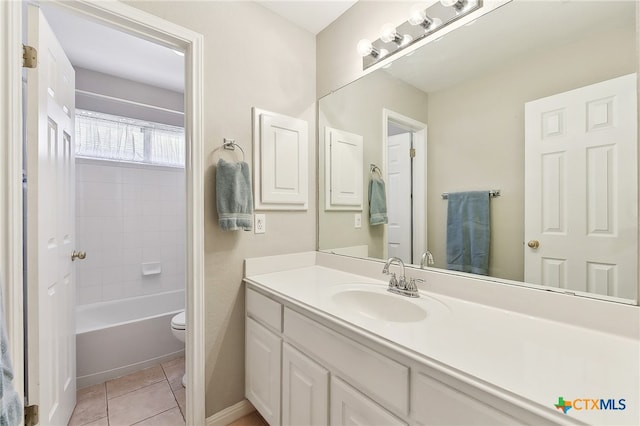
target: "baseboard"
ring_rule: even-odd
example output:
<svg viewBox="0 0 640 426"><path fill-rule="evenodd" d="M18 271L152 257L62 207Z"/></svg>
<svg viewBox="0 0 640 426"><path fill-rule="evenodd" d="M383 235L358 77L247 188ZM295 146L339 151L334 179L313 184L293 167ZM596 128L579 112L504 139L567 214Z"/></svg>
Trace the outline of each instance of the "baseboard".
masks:
<svg viewBox="0 0 640 426"><path fill-rule="evenodd" d="M245 399L231 406L226 408L211 416L206 419L206 426L226 426L256 410L248 400Z"/></svg>
<svg viewBox="0 0 640 426"><path fill-rule="evenodd" d="M185 349L165 355L117 368L88 375L76 377L76 386L78 390L92 385L98 384L139 371L144 369L173 359L185 355Z"/></svg>

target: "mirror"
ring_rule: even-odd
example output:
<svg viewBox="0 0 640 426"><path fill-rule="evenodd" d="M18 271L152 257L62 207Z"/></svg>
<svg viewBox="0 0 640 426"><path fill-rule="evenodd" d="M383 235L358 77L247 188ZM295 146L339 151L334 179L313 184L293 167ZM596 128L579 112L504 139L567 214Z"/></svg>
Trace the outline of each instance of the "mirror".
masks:
<svg viewBox="0 0 640 426"><path fill-rule="evenodd" d="M386 258L394 254L409 264L419 264L426 249L432 254L435 268L448 268L447 234L449 201L444 195L467 191L500 191L489 199L489 240L488 275L490 279L632 303L637 301L638 222L636 76L638 60L636 49L636 1L513 1L391 63L319 100L319 250L361 257ZM385 184L387 224L370 225L369 182L378 174Z"/></svg>

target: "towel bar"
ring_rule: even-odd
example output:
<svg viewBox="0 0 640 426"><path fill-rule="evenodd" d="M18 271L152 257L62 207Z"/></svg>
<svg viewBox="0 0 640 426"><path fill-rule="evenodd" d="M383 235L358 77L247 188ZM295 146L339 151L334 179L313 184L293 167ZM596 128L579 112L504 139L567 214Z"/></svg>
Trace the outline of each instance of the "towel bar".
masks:
<svg viewBox="0 0 640 426"><path fill-rule="evenodd" d="M499 197L501 194L501 190L489 190L489 196L495 198L495 197ZM448 199L449 193L447 192L441 194L443 200L444 199Z"/></svg>
<svg viewBox="0 0 640 426"><path fill-rule="evenodd" d="M234 151L236 147L238 147L242 153L243 158L243 162L245 157L245 153L243 149L240 145L236 143L234 139L223 138L223 148L226 150L230 150Z"/></svg>

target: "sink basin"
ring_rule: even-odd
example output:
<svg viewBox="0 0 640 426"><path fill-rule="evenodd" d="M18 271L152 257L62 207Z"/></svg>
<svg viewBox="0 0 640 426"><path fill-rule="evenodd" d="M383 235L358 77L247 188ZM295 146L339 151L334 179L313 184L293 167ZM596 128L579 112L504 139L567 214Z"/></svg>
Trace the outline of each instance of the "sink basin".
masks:
<svg viewBox="0 0 640 426"><path fill-rule="evenodd" d="M415 322L423 320L427 317L427 311L410 299L384 292L356 289L339 291L331 296L332 301L342 308L354 313L373 319L391 322Z"/></svg>

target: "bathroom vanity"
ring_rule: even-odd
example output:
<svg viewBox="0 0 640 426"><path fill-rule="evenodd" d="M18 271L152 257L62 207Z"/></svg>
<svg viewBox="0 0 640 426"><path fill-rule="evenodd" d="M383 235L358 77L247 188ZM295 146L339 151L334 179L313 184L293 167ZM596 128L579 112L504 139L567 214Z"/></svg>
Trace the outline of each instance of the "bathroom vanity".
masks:
<svg viewBox="0 0 640 426"><path fill-rule="evenodd" d="M271 425L364 424L369 425L416 424L569 424L600 423L633 424L638 417L638 359L640 346L637 338L578 326L457 297L442 291L435 281L446 280L446 276L433 271L411 270L406 275L427 280L420 287L420 298L413 299L389 293L381 272L383 263L320 253L305 253L246 260L246 397ZM626 410L573 410L566 414L554 407L560 396L566 401L581 398L626 399ZM496 299L509 299L497 293Z"/></svg>

